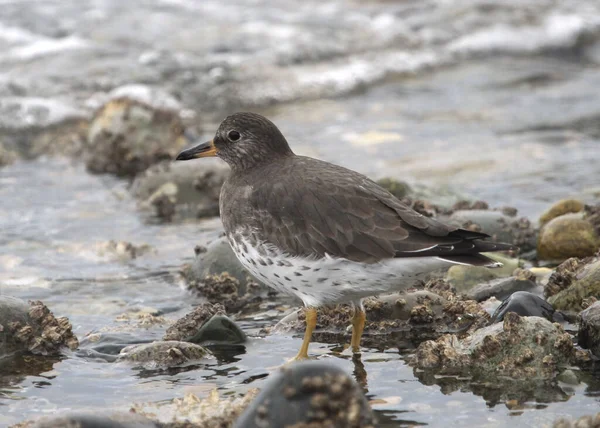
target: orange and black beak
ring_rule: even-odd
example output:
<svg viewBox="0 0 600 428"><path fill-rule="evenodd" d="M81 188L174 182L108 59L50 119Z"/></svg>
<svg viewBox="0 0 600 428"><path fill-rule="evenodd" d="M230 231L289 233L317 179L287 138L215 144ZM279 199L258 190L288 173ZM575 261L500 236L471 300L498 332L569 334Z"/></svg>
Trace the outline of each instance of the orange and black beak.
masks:
<svg viewBox="0 0 600 428"><path fill-rule="evenodd" d="M214 144L213 140L203 143L189 149L183 151L177 155L176 160L188 160L198 158L208 157L212 157L216 156L217 150Z"/></svg>

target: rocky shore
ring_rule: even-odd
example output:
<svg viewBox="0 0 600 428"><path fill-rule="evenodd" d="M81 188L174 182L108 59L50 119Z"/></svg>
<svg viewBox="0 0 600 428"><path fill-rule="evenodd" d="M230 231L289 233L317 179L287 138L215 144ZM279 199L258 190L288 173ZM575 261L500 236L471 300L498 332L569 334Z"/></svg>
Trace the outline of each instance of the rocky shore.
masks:
<svg viewBox="0 0 600 428"><path fill-rule="evenodd" d="M379 182L418 211L519 246L518 253L491 256L504 264L499 270L457 265L404 292L366 299L367 322L363 346L381 350L412 349L406 363L413 368L415 377L427 385L437 384L445 391L470 390L492 402L518 403L562 395L555 382L562 378L576 384L600 357L600 206L573 199L558 201L537 219L521 218L514 207L490 208L486 202L461 200L448 207L425 199L408 185L390 178ZM266 310L276 313L280 323L262 328L258 336L300 335L304 328L303 312L289 311L298 303L275 293L244 271L225 239L219 236L206 247L190 248L191 262L181 266L179 274L188 295L197 302L194 310L176 321L153 314L141 315L139 325L164 325L164 337L148 343L136 343L135 336L107 349L103 344L109 333L83 336L81 346L67 318L56 318L44 304L0 295L0 359L22 356L61 357L73 352L104 359L111 363L159 371L214 361L216 346L243 346L250 340L237 320ZM243 396L222 397L214 390L205 399L189 394L165 404L137 403L130 413L100 414L69 414L23 423L17 426L196 427L259 427L292 425L318 427L372 427L377 422L362 388L342 370L324 361L290 365L274 373L259 393L252 389ZM197 171L188 164L172 164L168 161L186 143L184 126L177 111L158 108L121 96L100 107L91 119L84 142L60 153L79 153L83 146L90 155L85 165L93 173L112 174L130 180L129 191L139 203L140 216L162 223L189 221L218 215L218 192L229 171L222 165L210 162ZM341 356L350 337L348 327L352 309L344 305L320 311L314 339L318 342L338 345ZM124 263L153 252L148 246L112 241L98 248L98 254ZM576 422L556 421L555 427L596 426L592 415ZM481 391L481 383L496 385L492 389Z"/></svg>

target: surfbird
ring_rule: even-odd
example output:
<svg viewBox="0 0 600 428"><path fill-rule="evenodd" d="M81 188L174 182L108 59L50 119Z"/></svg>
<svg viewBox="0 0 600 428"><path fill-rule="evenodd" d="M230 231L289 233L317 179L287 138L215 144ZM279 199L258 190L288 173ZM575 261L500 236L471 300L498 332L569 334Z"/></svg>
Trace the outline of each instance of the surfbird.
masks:
<svg viewBox="0 0 600 428"><path fill-rule="evenodd" d="M366 317L361 299L369 296L407 289L432 271L447 268L454 264L496 267L501 265L481 253L514 249L511 245L486 241L488 235L458 228L419 214L367 177L356 172L327 162L294 154L280 130L268 118L252 113L236 113L226 118L220 125L213 140L181 152L176 160L218 156L231 166L231 174L222 187L220 195L220 214L228 240L242 265L259 280L279 291L295 295L305 303L306 329L303 342L296 359L308 359L308 347L317 319L317 307L342 303L355 304L351 344L353 352L358 352Z"/></svg>

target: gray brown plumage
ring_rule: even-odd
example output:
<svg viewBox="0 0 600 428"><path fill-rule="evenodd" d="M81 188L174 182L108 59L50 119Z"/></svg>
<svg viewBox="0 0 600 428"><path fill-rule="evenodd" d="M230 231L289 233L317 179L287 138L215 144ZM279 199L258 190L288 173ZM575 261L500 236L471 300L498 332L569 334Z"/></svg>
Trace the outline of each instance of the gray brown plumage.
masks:
<svg viewBox="0 0 600 428"><path fill-rule="evenodd" d="M514 249L511 245L486 241L488 235L458 228L421 215L404 204L387 191L363 175L339 166L293 153L284 137L274 124L260 115L249 113L238 113L222 121L213 141L182 152L177 158L182 160L215 155L225 160L233 168L221 191L220 208L225 231L240 261L260 280L279 290L296 294L308 307L349 301L360 305L360 299L366 296L406 288L429 271L449 266L453 263L490 266L499 264L479 253Z"/></svg>

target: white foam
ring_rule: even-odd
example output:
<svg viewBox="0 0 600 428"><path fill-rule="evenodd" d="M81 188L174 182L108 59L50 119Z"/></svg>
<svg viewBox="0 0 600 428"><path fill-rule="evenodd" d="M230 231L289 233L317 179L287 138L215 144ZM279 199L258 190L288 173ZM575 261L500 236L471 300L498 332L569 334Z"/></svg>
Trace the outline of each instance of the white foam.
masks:
<svg viewBox="0 0 600 428"><path fill-rule="evenodd" d="M539 25L518 26L511 26L504 24L463 36L450 44L449 49L454 52L466 53L473 52L505 51L510 52L535 52L543 49L572 47L576 44L578 39L583 32L600 25L600 20L586 20L582 16L571 14L567 15L553 14L544 19Z"/></svg>

